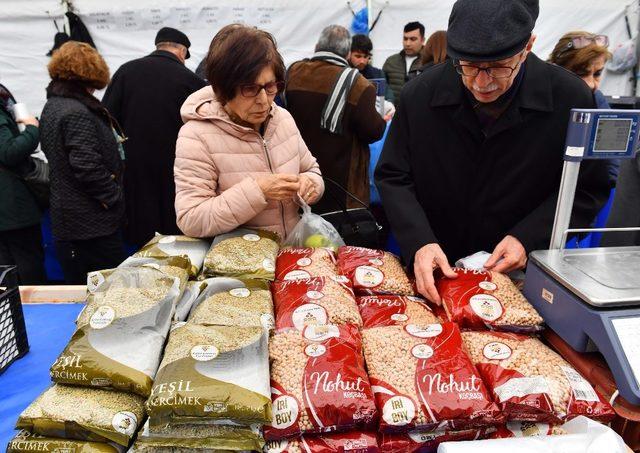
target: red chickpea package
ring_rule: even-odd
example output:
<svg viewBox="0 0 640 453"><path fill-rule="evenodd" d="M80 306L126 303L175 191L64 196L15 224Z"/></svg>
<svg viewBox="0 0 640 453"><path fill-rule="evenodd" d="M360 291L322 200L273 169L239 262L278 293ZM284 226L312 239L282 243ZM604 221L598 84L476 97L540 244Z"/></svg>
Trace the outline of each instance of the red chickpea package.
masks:
<svg viewBox="0 0 640 453"><path fill-rule="evenodd" d="M517 334L488 332L463 332L463 337L471 357L504 413L508 420L532 421L558 424L580 415L604 422L610 421L615 415L611 406L601 398L589 383L560 356L535 338Z"/></svg>
<svg viewBox="0 0 640 453"><path fill-rule="evenodd" d="M325 248L284 248L279 251L276 262L276 280L286 280L305 279L315 277L331 277L337 275L337 266L335 254L332 250Z"/></svg>
<svg viewBox="0 0 640 453"><path fill-rule="evenodd" d="M389 433L416 430L452 429L457 430L472 428L502 422L501 414L464 349L460 332L456 324L448 322L441 324L395 326L367 329L363 331L363 344L369 375L375 394L377 407L380 413L380 431Z"/></svg>
<svg viewBox="0 0 640 453"><path fill-rule="evenodd" d="M317 435L305 436L304 435L294 439L285 439L278 441L271 441L267 442L264 450L265 453L305 453L309 452L318 453L380 453L375 434L371 432L364 432L352 431L345 433L337 433Z"/></svg>
<svg viewBox="0 0 640 453"><path fill-rule="evenodd" d="M362 352L362 341L357 327L353 325L308 326L301 332L294 330L280 332L273 336L270 342L271 380L273 408L272 426L265 426L264 436L268 440L277 440L298 436L304 433L317 433L358 429L375 429L377 414L373 394L365 368Z"/></svg>
<svg viewBox="0 0 640 453"><path fill-rule="evenodd" d="M273 282L272 291L275 306L276 322L276 330L280 330L294 328L301 331L308 325L318 325L333 324L340 325L348 323L362 326L362 321L353 292L349 286L339 277L318 277L308 279Z"/></svg>
<svg viewBox="0 0 640 453"><path fill-rule="evenodd" d="M385 251L349 246L344 246L339 248L338 257L338 269L340 274L348 277L352 283L355 293L363 295L384 294L407 295L416 295L415 287L403 268L398 258L394 255Z"/></svg>
<svg viewBox="0 0 640 453"><path fill-rule="evenodd" d="M543 329L543 319L507 276L496 272L455 268L458 277L452 280L444 277L436 279L436 286L443 301L443 305L450 321L458 323L460 327L476 330L493 330L519 332L535 332Z"/></svg>
<svg viewBox="0 0 640 453"><path fill-rule="evenodd" d="M439 445L444 442L453 441L468 441L480 439L483 432L481 429L468 429L470 430L454 431L443 430L431 431L417 431L409 433L393 434L380 434L378 441L381 453L436 453Z"/></svg>
<svg viewBox="0 0 640 453"><path fill-rule="evenodd" d="M379 295L377 296L366 296L357 298L358 307L362 318L364 328L371 328L398 325L403 326L407 324L430 324L442 322L432 311L430 307L422 299L411 296L401 296Z"/></svg>

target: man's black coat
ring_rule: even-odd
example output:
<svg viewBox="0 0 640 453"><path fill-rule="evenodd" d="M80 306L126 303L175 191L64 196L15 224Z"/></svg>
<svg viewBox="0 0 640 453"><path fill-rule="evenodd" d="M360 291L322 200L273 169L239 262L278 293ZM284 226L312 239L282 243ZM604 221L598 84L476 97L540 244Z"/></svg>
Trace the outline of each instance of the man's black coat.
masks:
<svg viewBox="0 0 640 453"><path fill-rule="evenodd" d="M181 125L180 108L188 96L204 86L205 82L188 69L170 52L160 50L142 58L125 63L116 71L103 99L103 103L121 125L128 139L124 144L126 157L125 164L125 193L127 220L125 239L133 245L142 245L151 238L156 231L165 234L178 234L174 204L175 192L173 173L176 140Z"/></svg>
<svg viewBox="0 0 640 453"><path fill-rule="evenodd" d="M406 261L411 263L417 250L428 243L439 242L450 262L480 250L490 252L507 234L516 237L528 251L548 248L562 169L565 138L571 108L595 108L593 95L584 82L564 69L544 62L531 53L527 60L523 79L510 105L485 137L461 79L450 60L430 68L403 88L401 103L392 124L375 173L375 178L385 210ZM573 226L588 226L608 197L607 171L604 162L583 162L573 213Z"/></svg>

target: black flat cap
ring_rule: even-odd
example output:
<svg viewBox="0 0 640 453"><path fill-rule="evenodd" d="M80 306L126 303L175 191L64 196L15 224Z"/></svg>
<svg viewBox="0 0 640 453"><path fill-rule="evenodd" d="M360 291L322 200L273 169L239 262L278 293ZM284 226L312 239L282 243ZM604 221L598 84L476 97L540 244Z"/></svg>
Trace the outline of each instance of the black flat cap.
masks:
<svg viewBox="0 0 640 453"><path fill-rule="evenodd" d="M508 58L515 55L524 49L530 37L539 13L539 0L457 0L453 6L449 21L447 33L447 52L449 57L455 60L478 61L496 61Z"/></svg>
<svg viewBox="0 0 640 453"><path fill-rule="evenodd" d="M155 39L155 43L156 45L161 42L170 42L180 44L185 46L187 49L186 59L190 58L189 48L191 44L187 36L182 32L176 29L169 27L162 27L158 32Z"/></svg>

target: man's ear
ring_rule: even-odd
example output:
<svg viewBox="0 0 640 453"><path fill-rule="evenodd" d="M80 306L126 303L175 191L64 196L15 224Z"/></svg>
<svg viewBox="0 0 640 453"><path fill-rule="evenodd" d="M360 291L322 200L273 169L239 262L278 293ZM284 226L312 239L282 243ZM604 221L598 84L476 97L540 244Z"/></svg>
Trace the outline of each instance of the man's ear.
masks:
<svg viewBox="0 0 640 453"><path fill-rule="evenodd" d="M527 53L531 52L532 50L532 48L537 38L537 35L533 34L532 34L527 44L526 49Z"/></svg>

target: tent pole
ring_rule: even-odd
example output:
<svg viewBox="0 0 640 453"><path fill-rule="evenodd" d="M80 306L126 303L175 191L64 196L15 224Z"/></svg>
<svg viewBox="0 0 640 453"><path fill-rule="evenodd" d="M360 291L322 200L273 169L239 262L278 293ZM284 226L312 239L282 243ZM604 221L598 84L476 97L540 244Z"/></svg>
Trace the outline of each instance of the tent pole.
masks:
<svg viewBox="0 0 640 453"><path fill-rule="evenodd" d="M366 0L368 27L368 32L370 32L372 28L374 14L373 13L373 0Z"/></svg>

